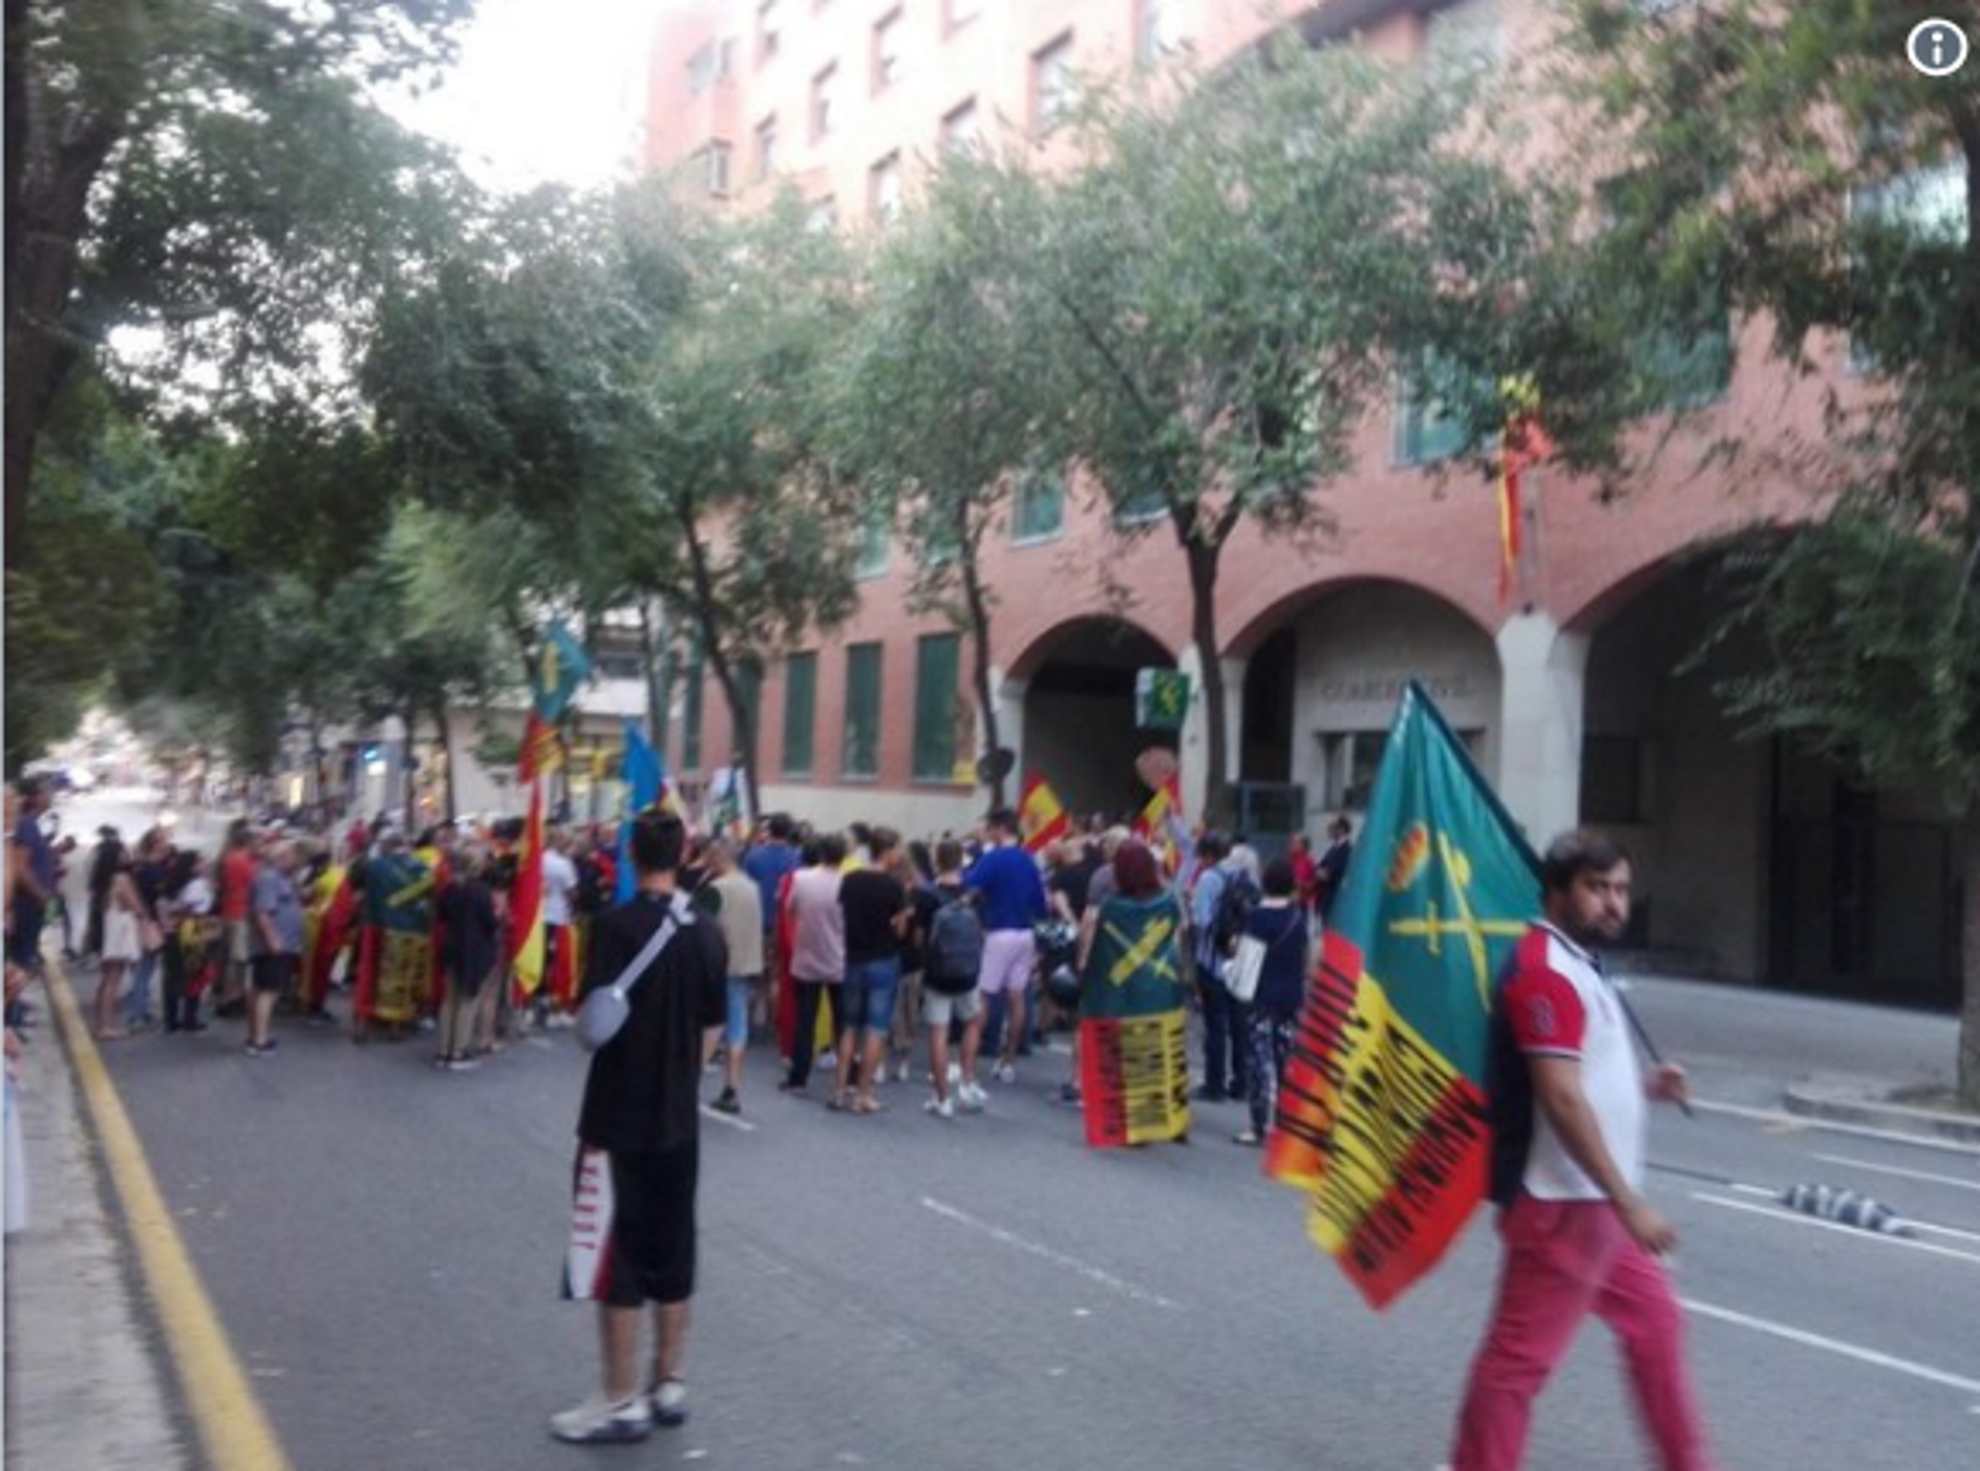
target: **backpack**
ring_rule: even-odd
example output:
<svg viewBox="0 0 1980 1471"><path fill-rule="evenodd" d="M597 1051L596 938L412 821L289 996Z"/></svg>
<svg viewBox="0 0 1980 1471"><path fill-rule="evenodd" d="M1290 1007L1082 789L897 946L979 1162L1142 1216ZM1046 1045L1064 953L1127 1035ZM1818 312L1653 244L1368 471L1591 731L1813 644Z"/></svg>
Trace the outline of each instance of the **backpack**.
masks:
<svg viewBox="0 0 1980 1471"><path fill-rule="evenodd" d="M963 995L977 984L985 943L982 921L969 897L962 895L946 899L936 911L929 925L926 946L924 984L934 991L949 995Z"/></svg>
<svg viewBox="0 0 1980 1471"><path fill-rule="evenodd" d="M1218 899L1213 926L1213 938L1217 954L1228 957L1234 954L1239 940L1247 931L1251 912L1262 896L1257 883L1246 870L1233 868L1223 871L1224 883Z"/></svg>

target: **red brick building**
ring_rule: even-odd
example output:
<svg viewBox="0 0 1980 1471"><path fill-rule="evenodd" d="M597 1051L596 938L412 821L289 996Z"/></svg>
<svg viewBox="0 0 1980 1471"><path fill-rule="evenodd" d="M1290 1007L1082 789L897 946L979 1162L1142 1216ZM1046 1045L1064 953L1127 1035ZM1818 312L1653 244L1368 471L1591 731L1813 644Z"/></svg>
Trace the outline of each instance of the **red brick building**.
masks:
<svg viewBox="0 0 1980 1471"><path fill-rule="evenodd" d="M1764 326L1747 325L1738 372L1653 479L1616 504L1556 472L1535 477L1518 595L1501 604L1495 495L1472 474L1437 465L1454 447L1436 418L1400 400L1362 426L1358 469L1325 491L1340 535L1318 552L1243 533L1226 554L1218 613L1230 690L1231 758L1250 829L1265 836L1359 804L1404 679L1424 681L1537 839L1581 820L1613 828L1639 852L1640 942L1736 979L1950 1005L1958 994L1957 835L1901 794L1863 792L1776 741L1741 739L1719 712L1712 685L1748 657L1732 642L1703 670L1683 666L1721 614L1702 547L1803 518L1809 503L1790 485L1726 481L1700 469L1697 449L1725 428L1760 437L1816 428L1821 382L1795 381L1767 363ZM735 0L664 20L653 52L648 161L735 208L788 181L844 228L864 228L896 207L946 143L1045 123L1073 73L1162 64L1184 44L1210 65L1258 38L1267 21L1248 0ZM1079 810L1124 811L1141 800L1132 756L1161 737L1136 729L1132 688L1137 669L1192 664L1183 564L1165 523L1125 542L1106 518L1048 480L1027 486L985 566L996 597L994 647L1003 741ZM949 626L905 614L903 551L874 538L852 622L763 671L758 764L768 803L828 823L869 816L919 833L966 827L983 803L967 772L978 745L964 677L968 650ZM1325 0L1282 12L1312 39L1363 45L1403 60L1457 47L1507 58L1545 45L1545 7L1526 0ZM688 774L729 757L728 720L712 690L691 695L671 759ZM1179 734L1186 793L1201 792L1205 746L1199 710ZM1133 595L1123 610L1103 597L1101 567Z"/></svg>

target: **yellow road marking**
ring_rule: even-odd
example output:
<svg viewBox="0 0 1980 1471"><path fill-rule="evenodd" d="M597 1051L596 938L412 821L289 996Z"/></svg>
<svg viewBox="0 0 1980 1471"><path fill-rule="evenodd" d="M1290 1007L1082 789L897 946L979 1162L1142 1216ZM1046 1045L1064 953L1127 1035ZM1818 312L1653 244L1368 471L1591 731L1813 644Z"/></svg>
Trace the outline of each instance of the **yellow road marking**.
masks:
<svg viewBox="0 0 1980 1471"><path fill-rule="evenodd" d="M83 1092L152 1297L171 1350L171 1357L206 1452L205 1463L215 1471L289 1471L290 1464L204 1289L124 1107L81 1014L65 972L50 961L46 988Z"/></svg>

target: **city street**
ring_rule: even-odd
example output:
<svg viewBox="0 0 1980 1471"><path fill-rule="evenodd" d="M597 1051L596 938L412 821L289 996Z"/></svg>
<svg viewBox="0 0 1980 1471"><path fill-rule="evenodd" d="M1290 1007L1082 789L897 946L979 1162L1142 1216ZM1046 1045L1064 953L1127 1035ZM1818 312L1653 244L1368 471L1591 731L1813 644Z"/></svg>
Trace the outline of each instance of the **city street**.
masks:
<svg viewBox="0 0 1980 1471"><path fill-rule="evenodd" d="M1009 1466L1427 1468L1438 1465L1492 1284L1496 1253L1482 1218L1441 1271L1386 1316L1371 1315L1305 1238L1299 1196L1260 1177L1257 1154L1231 1146L1235 1106L1201 1109L1192 1146L1100 1154L1083 1147L1076 1113L1052 1101L1067 1061L1058 1051L1035 1057L985 1116L940 1123L921 1114L919 1086L888 1085L889 1112L860 1119L776 1095L771 1058L754 1057L741 1121L705 1115L701 1279L689 1362L692 1420L621 1459L753 1467L858 1465L952 1471ZM436 1074L425 1039L359 1049L342 1030L285 1024L278 1056L243 1057L235 1023L192 1038L143 1035L105 1053L179 1229L294 1466L308 1470L548 1466L585 1459L547 1439L543 1419L592 1387L591 1311L556 1300L582 1054L565 1032L525 1040L474 1074ZM1792 1075L1865 1072L1950 1053L1947 1020L1648 980L1637 998L1673 1052L1703 1040L1700 1117L1657 1119L1652 1190L1683 1232L1678 1269L1702 1393L1727 1468L1966 1468L1980 1452L1980 1374L1970 1310L1980 1283L1980 1152L1788 1123L1757 1105ZM1591 1325L1541 1407L1531 1465L1594 1471L1645 1464L1605 1334ZM1918 1225L1914 1239L1885 1239L1781 1211L1769 1195L1801 1181L1872 1193Z"/></svg>

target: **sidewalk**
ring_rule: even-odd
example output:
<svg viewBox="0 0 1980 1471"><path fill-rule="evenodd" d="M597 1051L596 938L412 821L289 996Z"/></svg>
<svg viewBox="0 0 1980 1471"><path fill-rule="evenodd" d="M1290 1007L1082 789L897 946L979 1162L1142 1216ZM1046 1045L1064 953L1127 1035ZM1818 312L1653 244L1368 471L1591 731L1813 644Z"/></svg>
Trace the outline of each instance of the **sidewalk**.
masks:
<svg viewBox="0 0 1980 1471"><path fill-rule="evenodd" d="M159 1332L144 1308L144 1292L101 1172L75 1077L44 991L39 985L28 992L34 1013L19 1088L28 1179L29 1226L5 1242L5 1467L11 1471L182 1471L195 1463L171 1396Z"/></svg>

